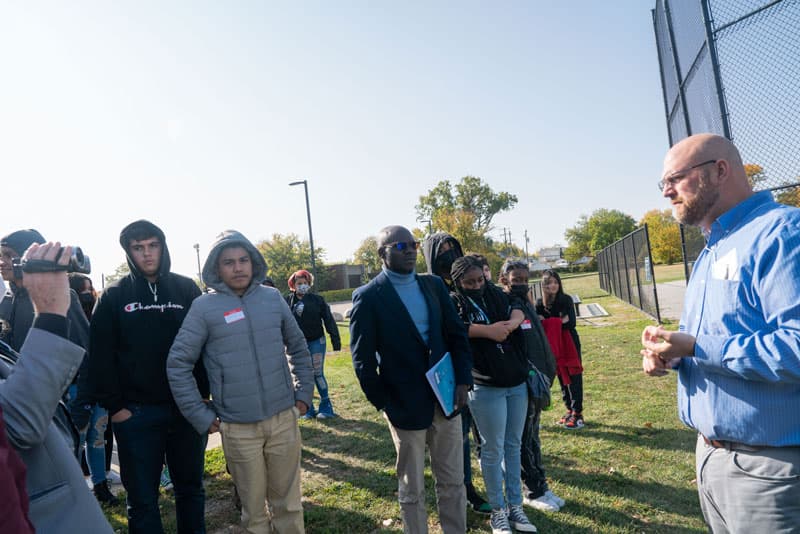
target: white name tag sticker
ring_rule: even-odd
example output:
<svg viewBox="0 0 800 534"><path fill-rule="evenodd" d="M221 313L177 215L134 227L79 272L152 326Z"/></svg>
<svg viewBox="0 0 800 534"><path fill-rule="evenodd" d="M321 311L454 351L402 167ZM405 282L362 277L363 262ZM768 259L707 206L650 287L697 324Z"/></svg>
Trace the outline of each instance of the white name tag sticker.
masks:
<svg viewBox="0 0 800 534"><path fill-rule="evenodd" d="M532 327L531 321L529 319L525 319L520 325L520 328L524 330L531 329Z"/></svg>
<svg viewBox="0 0 800 534"><path fill-rule="evenodd" d="M226 323L229 324L245 319L245 314L241 308L237 308L232 310L231 310L224 313L224 318Z"/></svg>
<svg viewBox="0 0 800 534"><path fill-rule="evenodd" d="M733 249L715 262L712 266L712 278L719 280L739 281L739 267L736 249Z"/></svg>

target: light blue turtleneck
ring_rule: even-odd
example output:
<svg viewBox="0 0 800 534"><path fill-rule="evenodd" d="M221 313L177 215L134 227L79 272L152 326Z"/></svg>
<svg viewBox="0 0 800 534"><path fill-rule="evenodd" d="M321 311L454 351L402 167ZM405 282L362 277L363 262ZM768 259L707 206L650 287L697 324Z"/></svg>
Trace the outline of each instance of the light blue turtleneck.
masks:
<svg viewBox="0 0 800 534"><path fill-rule="evenodd" d="M403 274L394 272L384 267L383 271L389 279L409 313L425 343L428 343L430 323L428 307L415 273Z"/></svg>

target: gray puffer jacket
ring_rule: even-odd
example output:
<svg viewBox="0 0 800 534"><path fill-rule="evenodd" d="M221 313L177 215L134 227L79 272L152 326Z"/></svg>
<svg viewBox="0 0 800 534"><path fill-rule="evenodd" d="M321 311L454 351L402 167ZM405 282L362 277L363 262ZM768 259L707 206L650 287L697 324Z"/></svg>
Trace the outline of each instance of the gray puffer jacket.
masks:
<svg viewBox="0 0 800 534"><path fill-rule="evenodd" d="M181 412L199 433L206 433L217 416L224 422L245 423L258 422L290 408L299 400L310 406L313 392L313 372L310 354L304 337L285 301L277 290L259 285L266 275L266 263L256 248L240 233L230 230L222 233L212 247L203 269L203 280L214 292L203 295L194 300L169 353L167 361L167 374L174 398ZM217 273L217 261L222 249L230 245L240 245L249 252L253 268L253 279L241 298L225 284ZM208 404L202 400L192 373L195 363L202 356L209 379L212 399Z"/></svg>

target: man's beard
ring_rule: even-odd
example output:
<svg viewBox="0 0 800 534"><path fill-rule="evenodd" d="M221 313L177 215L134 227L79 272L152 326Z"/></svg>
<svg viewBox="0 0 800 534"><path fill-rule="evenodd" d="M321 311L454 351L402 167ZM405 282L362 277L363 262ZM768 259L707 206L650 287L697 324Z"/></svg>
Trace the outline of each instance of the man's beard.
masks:
<svg viewBox="0 0 800 534"><path fill-rule="evenodd" d="M679 206L675 206L673 210L676 220L684 225L697 226L702 219L706 217L710 210L717 202L720 195L718 189L712 187L710 183L710 173L707 171L702 173L695 196L689 200L682 199L682 210L679 212Z"/></svg>

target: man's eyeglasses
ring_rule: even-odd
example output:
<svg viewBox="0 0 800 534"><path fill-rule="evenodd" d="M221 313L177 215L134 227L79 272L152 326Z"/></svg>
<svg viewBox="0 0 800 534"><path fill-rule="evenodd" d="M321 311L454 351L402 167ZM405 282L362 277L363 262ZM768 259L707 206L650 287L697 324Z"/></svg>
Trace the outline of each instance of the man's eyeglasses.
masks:
<svg viewBox="0 0 800 534"><path fill-rule="evenodd" d="M658 189L663 192L668 185L674 187L682 180L685 178L689 171L705 165L717 163L718 160L709 160L689 167L680 171L678 171L663 179L658 182Z"/></svg>
<svg viewBox="0 0 800 534"><path fill-rule="evenodd" d="M407 249L416 250L420 247L420 241L412 241L410 242L397 242L385 245L387 247L399 251L403 251Z"/></svg>

